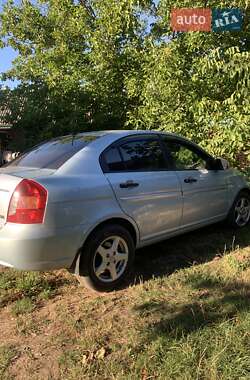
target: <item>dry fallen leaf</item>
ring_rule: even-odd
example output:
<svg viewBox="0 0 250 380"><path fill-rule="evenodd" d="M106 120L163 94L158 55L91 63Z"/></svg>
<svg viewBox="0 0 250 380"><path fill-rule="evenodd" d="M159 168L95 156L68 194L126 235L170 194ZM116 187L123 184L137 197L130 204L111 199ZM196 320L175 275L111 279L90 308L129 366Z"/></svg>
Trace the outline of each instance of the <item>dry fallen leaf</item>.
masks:
<svg viewBox="0 0 250 380"><path fill-rule="evenodd" d="M102 348L98 350L95 354L95 358L98 359L103 359L105 357L106 351L104 347L102 347Z"/></svg>
<svg viewBox="0 0 250 380"><path fill-rule="evenodd" d="M141 380L147 380L148 376L147 371L144 367L141 372Z"/></svg>
<svg viewBox="0 0 250 380"><path fill-rule="evenodd" d="M83 365L86 365L88 360L88 359L87 355L83 355L82 358L81 362L82 362Z"/></svg>

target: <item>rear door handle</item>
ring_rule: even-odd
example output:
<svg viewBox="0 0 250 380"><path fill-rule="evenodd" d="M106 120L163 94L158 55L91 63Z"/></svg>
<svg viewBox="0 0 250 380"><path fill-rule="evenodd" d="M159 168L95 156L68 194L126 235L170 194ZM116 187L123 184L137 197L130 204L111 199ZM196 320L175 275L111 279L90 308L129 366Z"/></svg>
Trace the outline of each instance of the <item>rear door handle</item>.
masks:
<svg viewBox="0 0 250 380"><path fill-rule="evenodd" d="M120 188L132 188L140 186L138 185L140 184L133 181L127 180L129 181L123 182L125 183L120 183Z"/></svg>
<svg viewBox="0 0 250 380"><path fill-rule="evenodd" d="M189 178L185 178L184 181L186 183L193 183L197 182L197 179L196 179L192 177L187 177Z"/></svg>

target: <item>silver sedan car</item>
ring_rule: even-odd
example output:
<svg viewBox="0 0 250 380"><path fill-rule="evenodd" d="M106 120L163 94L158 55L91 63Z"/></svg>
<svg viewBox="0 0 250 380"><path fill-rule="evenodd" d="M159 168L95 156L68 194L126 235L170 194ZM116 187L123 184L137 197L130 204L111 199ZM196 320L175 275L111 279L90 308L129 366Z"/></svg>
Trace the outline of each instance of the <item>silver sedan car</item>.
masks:
<svg viewBox="0 0 250 380"><path fill-rule="evenodd" d="M123 130L85 133L60 137L36 146L0 170L0 264L6 266L24 270L50 270L58 268L66 268L74 272L87 287L100 291L110 291L119 286L129 274L133 263L135 249L226 219L233 227L245 227L250 219L250 189L243 177L229 167L227 161L214 158L192 142L173 134L154 131L127 131Z"/></svg>

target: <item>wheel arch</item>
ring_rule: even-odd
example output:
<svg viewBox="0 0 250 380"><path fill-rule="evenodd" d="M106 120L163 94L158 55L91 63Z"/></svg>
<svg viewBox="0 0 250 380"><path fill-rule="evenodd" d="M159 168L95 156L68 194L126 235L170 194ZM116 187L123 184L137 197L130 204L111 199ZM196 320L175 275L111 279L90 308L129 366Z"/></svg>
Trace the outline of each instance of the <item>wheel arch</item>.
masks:
<svg viewBox="0 0 250 380"><path fill-rule="evenodd" d="M130 233L135 245L135 247L138 245L139 241L139 230L136 224L132 222L132 221L122 217L114 217L110 218L100 222L91 229L86 236L86 237L81 247L78 251L70 268L69 267L69 271L78 275L79 273L79 268L81 255L84 250L84 247L93 234L98 230L102 228L106 225L114 224L118 224L122 226L127 229L129 233Z"/></svg>
<svg viewBox="0 0 250 380"><path fill-rule="evenodd" d="M247 192L250 196L250 188L246 186L245 186L238 188L238 191L232 196L230 206L228 213L229 213L231 209L234 204L235 200L236 200L240 193L245 192Z"/></svg>
<svg viewBox="0 0 250 380"><path fill-rule="evenodd" d="M238 194L241 192L245 191L246 192L250 195L250 188L246 187L245 187L241 189Z"/></svg>
<svg viewBox="0 0 250 380"><path fill-rule="evenodd" d="M83 245L82 249L86 243L91 236L93 234L99 229L104 227L105 225L114 224L118 224L122 226L127 229L133 239L135 246L137 246L139 239L139 233L138 229L135 225L135 224L128 220L128 219L120 217L113 217L99 223L94 227L89 232L83 244Z"/></svg>

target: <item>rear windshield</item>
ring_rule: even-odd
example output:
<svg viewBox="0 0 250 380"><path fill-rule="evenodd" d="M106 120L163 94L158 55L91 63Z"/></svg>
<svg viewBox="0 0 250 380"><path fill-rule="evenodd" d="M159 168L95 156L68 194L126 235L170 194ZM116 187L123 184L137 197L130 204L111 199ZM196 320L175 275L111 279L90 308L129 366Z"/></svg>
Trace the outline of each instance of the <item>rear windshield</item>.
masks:
<svg viewBox="0 0 250 380"><path fill-rule="evenodd" d="M78 152L91 142L95 140L101 136L100 134L81 134L83 135L67 136L57 138L48 142L43 143L37 146L25 153L20 156L15 160L9 163L7 166L29 167L38 168L58 169L62 165L75 154Z"/></svg>

